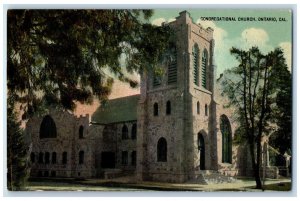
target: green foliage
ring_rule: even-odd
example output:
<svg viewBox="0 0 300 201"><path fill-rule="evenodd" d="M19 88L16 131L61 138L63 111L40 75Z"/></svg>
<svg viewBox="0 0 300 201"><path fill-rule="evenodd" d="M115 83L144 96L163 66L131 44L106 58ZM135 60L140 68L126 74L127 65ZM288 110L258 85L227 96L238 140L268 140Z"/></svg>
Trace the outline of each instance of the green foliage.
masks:
<svg viewBox="0 0 300 201"><path fill-rule="evenodd" d="M255 46L247 51L239 50L235 48L232 48L231 52L241 64L227 71L221 81L222 89L222 95L226 95L230 101L228 106L235 106L239 112L237 114L240 124L239 128L236 131L235 142L240 142L246 139L246 131L247 125L252 126L254 130L254 141L257 136L258 132L257 124L260 120L260 116L262 111L262 105L264 108L264 116L262 120L263 127L263 131L267 136L272 134L271 138L277 133L288 142L284 144L289 146L291 139L286 135L291 135L291 97L291 75L287 68L282 50L277 48L264 56ZM266 79L264 84L264 73L266 73ZM265 87L265 95L263 95L264 85ZM246 112L248 116L244 116ZM279 147L278 143L275 147Z"/></svg>
<svg viewBox="0 0 300 201"><path fill-rule="evenodd" d="M8 46L8 60L7 64L8 78L7 85L9 91L15 95L17 101L23 103L22 109L25 113L23 117L25 119L40 109L44 105L56 104L72 111L75 107L75 101L86 103L91 103L94 97L104 100L109 95L114 79L107 75L107 71L112 72L117 79L128 83L133 87L137 86L138 82L129 78L125 72L139 72L155 68L162 54L166 49L171 32L168 26L159 27L151 25L147 21L152 14L152 10L8 10L7 14L8 24L7 30ZM120 57L125 57L125 68L120 64Z"/></svg>
<svg viewBox="0 0 300 201"><path fill-rule="evenodd" d="M24 137L24 131L20 129L20 122L17 121L16 115L12 107L11 98L9 100L9 106L7 110L7 171L7 186L8 190L13 191L24 190L26 181L29 175L28 168L29 170L28 157L28 152L29 146L26 145Z"/></svg>
<svg viewBox="0 0 300 201"><path fill-rule="evenodd" d="M281 89L276 92L275 101L276 108L272 109L273 121L277 126L276 130L274 132L270 137L270 145L278 149L280 154L284 155L285 151L286 152L291 155L292 131L292 82L291 73L287 69L285 64L281 59L277 61L276 69L274 69L275 73L274 73L272 78L274 83L276 83L276 88ZM279 53L281 56L283 55Z"/></svg>
<svg viewBox="0 0 300 201"><path fill-rule="evenodd" d="M265 55L261 53L257 47L253 47L246 51L235 48L230 49L232 55L239 61L239 65L227 71L221 82L223 86L223 95L227 95L230 101L229 106L232 105L237 109L237 114L240 124L236 132L234 142L237 143L247 142L249 146L253 169L258 188L262 187L260 179L261 147L261 140L263 135L269 136L275 132L273 143L280 147L282 150L290 147L291 139L291 80L284 57L283 52L279 47ZM287 144L282 145L283 142Z"/></svg>
<svg viewBox="0 0 300 201"><path fill-rule="evenodd" d="M149 24L148 19L152 16L153 10L21 10L7 10L7 69L8 107L7 121L8 125L8 189L13 190L21 190L26 179L28 167L26 162L27 150L24 140L24 133L19 127L14 110L17 102L22 105L18 109L24 113L22 118L26 119L35 114L44 110L50 105L72 110L76 107L76 101L83 103L92 103L95 97L102 101L110 94L114 79L106 73L113 73L114 77L135 87L138 85L138 81L130 78L127 72L131 73L135 72L140 73L146 70L155 70L163 54L167 49L171 32L168 26L159 27ZM122 58L125 58L125 65L122 65Z"/></svg>

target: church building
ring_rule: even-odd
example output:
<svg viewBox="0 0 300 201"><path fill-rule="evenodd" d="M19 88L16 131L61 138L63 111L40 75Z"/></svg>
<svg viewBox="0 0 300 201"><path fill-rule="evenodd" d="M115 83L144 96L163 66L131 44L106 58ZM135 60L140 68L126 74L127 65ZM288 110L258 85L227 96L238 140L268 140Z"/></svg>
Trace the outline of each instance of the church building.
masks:
<svg viewBox="0 0 300 201"><path fill-rule="evenodd" d="M141 76L141 83L140 94L116 99L109 100L98 108L93 114L78 117L67 111L51 110L44 116L36 116L30 119L26 126L26 132L31 135L32 144L31 159L32 166L31 177L69 177L92 178L110 178L127 175L132 175L141 181L148 180L153 181L184 182L198 179L204 175L216 174L229 176L246 175L251 176L251 168L250 157L245 147L234 145L233 141L236 124L233 119L234 109L224 107L225 98L220 96L219 88L216 79L216 66L214 62L214 47L213 30L194 23L188 12L182 11L175 21L162 25L171 27L174 31L176 39L168 57L164 62L162 75L156 75L150 72L144 72ZM273 172L270 168L269 175Z"/></svg>

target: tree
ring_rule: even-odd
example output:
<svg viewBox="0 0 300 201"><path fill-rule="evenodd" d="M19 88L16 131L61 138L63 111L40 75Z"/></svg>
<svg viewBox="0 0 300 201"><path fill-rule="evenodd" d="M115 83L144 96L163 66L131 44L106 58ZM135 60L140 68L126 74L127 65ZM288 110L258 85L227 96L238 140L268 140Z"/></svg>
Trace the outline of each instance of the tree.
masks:
<svg viewBox="0 0 300 201"><path fill-rule="evenodd" d="M75 100L84 103L91 103L95 96L101 100L106 99L111 89L113 78L107 75L107 71L114 73L115 77L122 81L127 82L133 87L137 86L137 81L129 78L125 71L132 72L155 69L163 52L166 50L171 32L168 26L159 27L151 25L147 21L152 14L152 10L8 10L7 16L8 22L7 32L8 44L7 62L8 78L7 85L10 92L14 94L16 101L22 103L23 118L28 118L43 105L55 104L71 110L75 109ZM121 58L125 58L125 64L122 68Z"/></svg>
<svg viewBox="0 0 300 201"><path fill-rule="evenodd" d="M291 154L292 131L292 88L291 73L285 68L284 64L277 66L279 67L276 79L278 80L277 84L280 89L276 95L276 99L275 99L277 107L275 111L273 109L274 121L278 127L275 131L270 137L270 143L273 147L277 148L280 154L283 155L286 153Z"/></svg>
<svg viewBox="0 0 300 201"><path fill-rule="evenodd" d="M171 31L168 26L157 27L149 24L148 19L152 16L153 10L7 10L7 76L8 100L8 124L8 167L11 174L22 174L27 171L21 168L13 169L17 161L24 162L24 149L23 136L16 119L16 113L13 108L23 113L22 118L27 119L38 112L51 105L70 110L76 109L76 101L83 103L92 103L94 98L105 100L110 93L114 77L129 84L133 87L137 86L138 82L127 75L134 72L139 73L146 70L156 70L162 54L168 47ZM20 181L22 177L17 176L15 179ZM17 181L12 184L12 180L8 179L13 186ZM107 75L111 72L114 76ZM16 150L14 146L20 146Z"/></svg>
<svg viewBox="0 0 300 201"><path fill-rule="evenodd" d="M29 165L27 160L29 147L24 138L24 132L20 128L20 122L17 121L16 115L14 111L13 104L8 104L7 115L7 131L8 129L7 138L7 162L8 166L7 171L7 184L8 190L14 191L15 190L24 190L25 182L29 175L28 169ZM14 101L10 96L9 101Z"/></svg>
<svg viewBox="0 0 300 201"><path fill-rule="evenodd" d="M277 80L276 83L279 89L280 89L276 95L275 101L277 106L278 107L272 110L272 114L274 118L273 122L277 125L277 127L274 132L270 136L269 141L270 145L276 149L279 154L276 154L275 161L275 165L280 166L286 166L286 157L284 156L286 153L290 155L293 153L291 148L292 142L292 87L291 74L285 67L285 63L278 63L277 68L278 73L272 78ZM288 170L291 171L291 166Z"/></svg>
<svg viewBox="0 0 300 201"><path fill-rule="evenodd" d="M230 49L231 53L239 61L239 65L226 72L227 76L222 80L223 90L223 95L227 95L230 101L229 105L232 105L237 108L240 124L239 128L237 130L238 137L240 140L245 139L249 147L253 172L256 183L256 188L262 189L260 173L262 150L262 136L270 136L270 135L276 127L281 126L282 119L275 118L274 111L278 111L278 98L282 92L281 83L290 84L289 80L282 79L281 73L287 71L287 67L284 59L282 50L278 48L265 55L262 54L257 47L253 47L247 51L246 51L235 48Z"/></svg>

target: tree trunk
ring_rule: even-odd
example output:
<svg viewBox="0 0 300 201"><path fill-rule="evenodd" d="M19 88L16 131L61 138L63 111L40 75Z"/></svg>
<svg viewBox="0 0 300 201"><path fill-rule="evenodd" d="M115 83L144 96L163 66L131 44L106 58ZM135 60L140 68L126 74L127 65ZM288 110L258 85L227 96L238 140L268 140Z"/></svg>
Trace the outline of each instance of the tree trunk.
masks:
<svg viewBox="0 0 300 201"><path fill-rule="evenodd" d="M254 175L256 183L256 189L262 189L262 184L260 176L260 168L258 163L257 162L256 167L254 171Z"/></svg>
<svg viewBox="0 0 300 201"><path fill-rule="evenodd" d="M262 189L262 184L260 176L260 164L258 160L256 160L257 158L255 156L255 148L254 143L251 137L250 138L249 140L248 138L251 160L253 172L253 175L255 179L256 183L256 189Z"/></svg>

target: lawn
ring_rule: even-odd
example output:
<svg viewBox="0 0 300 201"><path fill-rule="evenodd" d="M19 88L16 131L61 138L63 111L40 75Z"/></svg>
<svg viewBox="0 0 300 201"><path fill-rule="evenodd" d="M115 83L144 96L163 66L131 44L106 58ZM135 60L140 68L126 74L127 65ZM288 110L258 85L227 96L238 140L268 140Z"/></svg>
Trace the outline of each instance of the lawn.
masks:
<svg viewBox="0 0 300 201"><path fill-rule="evenodd" d="M207 184L209 185L197 184L183 183L179 184L158 182L134 182L130 180L112 180L90 179L84 179L56 178L51 179L43 178L43 180L35 178L37 179L31 179L28 184L27 190L32 191L210 191L260 191L255 188L255 181L247 178L243 179L239 178L237 182L231 183ZM283 179L281 180L267 180L265 183L265 191L291 191L291 181L288 179Z"/></svg>

